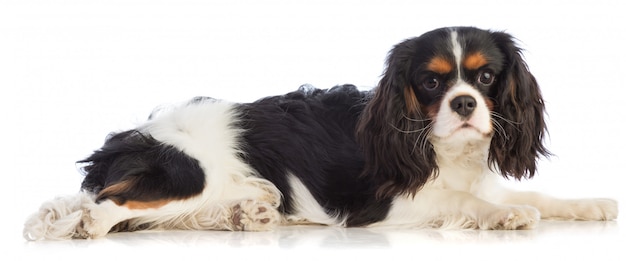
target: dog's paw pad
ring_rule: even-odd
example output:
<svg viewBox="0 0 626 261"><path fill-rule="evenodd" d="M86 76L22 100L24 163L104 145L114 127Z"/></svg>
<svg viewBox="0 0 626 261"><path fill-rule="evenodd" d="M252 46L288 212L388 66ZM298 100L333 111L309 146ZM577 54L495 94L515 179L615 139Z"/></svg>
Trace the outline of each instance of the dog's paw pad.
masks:
<svg viewBox="0 0 626 261"><path fill-rule="evenodd" d="M233 230L246 231L265 231L270 230L277 226L280 222L280 215L276 209L270 203L247 200L235 205L232 209L231 221L233 226Z"/></svg>

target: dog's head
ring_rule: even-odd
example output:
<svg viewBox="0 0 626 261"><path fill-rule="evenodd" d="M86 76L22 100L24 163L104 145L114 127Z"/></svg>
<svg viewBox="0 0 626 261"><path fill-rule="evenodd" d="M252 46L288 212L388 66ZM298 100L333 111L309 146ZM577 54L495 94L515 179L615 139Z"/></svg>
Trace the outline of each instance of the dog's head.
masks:
<svg viewBox="0 0 626 261"><path fill-rule="evenodd" d="M371 171L389 181L378 192L380 196L388 196L400 193L415 193L437 170L438 161L434 146L441 144L454 148L473 142L483 141L489 144L487 161L490 167L498 170L502 175L517 178L532 177L536 171L536 164L538 156L550 154L542 143L546 129L544 118L544 104L536 80L529 71L512 36L502 32L492 32L470 27L455 27L438 29L397 44L389 53L386 70L372 99L363 113L357 134L366 156L366 172Z"/></svg>

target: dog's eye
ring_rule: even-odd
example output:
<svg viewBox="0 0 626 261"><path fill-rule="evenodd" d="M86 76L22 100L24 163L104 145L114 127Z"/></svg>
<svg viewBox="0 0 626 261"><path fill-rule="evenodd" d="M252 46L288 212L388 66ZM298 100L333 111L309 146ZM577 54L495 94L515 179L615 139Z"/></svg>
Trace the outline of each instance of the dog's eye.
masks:
<svg viewBox="0 0 626 261"><path fill-rule="evenodd" d="M428 90L433 90L439 87L440 85L440 81L435 77L433 77L425 79L422 84L425 89Z"/></svg>
<svg viewBox="0 0 626 261"><path fill-rule="evenodd" d="M495 80L495 76L493 72L490 70L483 70L478 73L478 77L477 80L480 84L487 86L491 85L494 81Z"/></svg>

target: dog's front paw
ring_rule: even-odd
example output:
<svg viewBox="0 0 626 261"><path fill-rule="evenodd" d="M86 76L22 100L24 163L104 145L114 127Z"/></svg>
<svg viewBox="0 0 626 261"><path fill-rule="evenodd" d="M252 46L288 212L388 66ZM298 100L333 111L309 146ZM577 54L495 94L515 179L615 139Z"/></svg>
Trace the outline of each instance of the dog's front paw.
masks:
<svg viewBox="0 0 626 261"><path fill-rule="evenodd" d="M618 214L618 205L617 201L610 199L583 199L579 200L571 200L562 211L562 217L559 218L568 219L581 220L598 221L613 220L617 218Z"/></svg>
<svg viewBox="0 0 626 261"><path fill-rule="evenodd" d="M527 229L531 229L537 224L540 219L540 212L535 208L528 206L511 206L509 207L503 207L499 209L482 213L478 220L478 225L480 229L506 230Z"/></svg>
<svg viewBox="0 0 626 261"><path fill-rule="evenodd" d="M266 231L275 228L280 222L281 218L279 213L271 203L263 202L259 202L251 200L247 200L235 205L232 209L231 222L232 220L233 230L246 231Z"/></svg>

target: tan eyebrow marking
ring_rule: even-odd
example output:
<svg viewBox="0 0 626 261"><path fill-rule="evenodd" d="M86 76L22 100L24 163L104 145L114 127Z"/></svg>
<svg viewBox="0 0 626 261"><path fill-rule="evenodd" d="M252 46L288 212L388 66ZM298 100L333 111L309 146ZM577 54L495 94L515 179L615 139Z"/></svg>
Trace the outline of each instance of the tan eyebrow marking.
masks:
<svg viewBox="0 0 626 261"><path fill-rule="evenodd" d="M441 74L446 74L452 71L453 67L452 64L442 57L437 56L430 60L430 61L427 66L427 69L434 72Z"/></svg>
<svg viewBox="0 0 626 261"><path fill-rule="evenodd" d="M471 70L475 70L478 69L486 64L487 64L487 60L481 52L477 52L466 56L466 57L463 62L463 66L467 69Z"/></svg>

